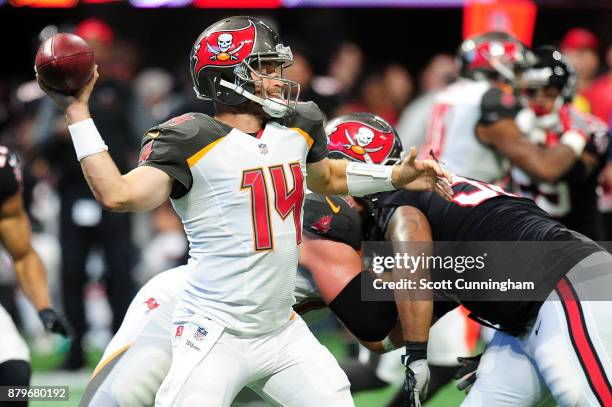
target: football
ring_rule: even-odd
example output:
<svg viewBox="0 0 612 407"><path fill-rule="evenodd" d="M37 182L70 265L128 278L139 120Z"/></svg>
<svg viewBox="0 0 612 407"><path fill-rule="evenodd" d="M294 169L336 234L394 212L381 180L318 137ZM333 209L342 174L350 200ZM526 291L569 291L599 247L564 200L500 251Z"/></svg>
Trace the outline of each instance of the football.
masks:
<svg viewBox="0 0 612 407"><path fill-rule="evenodd" d="M57 33L43 42L38 50L35 60L35 69L39 76L46 85L51 88L62 93L69 94L83 87L90 79L94 71L95 62L92 48L80 37L74 34L68 33Z"/></svg>

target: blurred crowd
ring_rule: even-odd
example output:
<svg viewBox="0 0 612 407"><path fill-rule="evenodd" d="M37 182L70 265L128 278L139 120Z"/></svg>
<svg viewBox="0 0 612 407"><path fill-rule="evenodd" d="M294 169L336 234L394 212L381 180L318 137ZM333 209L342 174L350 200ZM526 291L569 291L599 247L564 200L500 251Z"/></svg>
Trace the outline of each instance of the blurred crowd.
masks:
<svg viewBox="0 0 612 407"><path fill-rule="evenodd" d="M84 365L83 349L90 345L102 348L119 325L130 302L139 287L155 274L184 262L187 255L187 244L180 221L168 203L150 213L138 215L108 213L102 210L89 191L75 156L64 119L32 79L22 83L0 83L0 144L9 146L20 154L24 178L24 196L34 229L34 243L45 263L55 303L61 306L76 329L77 341L63 367L76 370ZM300 99L315 101L329 118L348 112L373 112L396 126L405 146L423 146L431 108L435 94L458 78L458 70L454 54L435 54L419 72L397 63L373 64L357 43L344 42L329 61L325 71L316 73L311 63L316 47L292 46L295 62L284 74L301 85ZM141 66L138 47L125 39L117 38L111 27L101 20L89 19L79 23L74 31L93 45L101 77L92 97L91 109L97 125L109 146L109 151L123 173L137 164L141 136L151 127L184 112L193 111L212 113L212 104L195 99L188 71L175 74L158 68ZM612 126L612 42L605 50L601 40L584 28L574 28L559 40L559 46L576 68L578 79L577 108L595 115ZM14 283L10 266L0 266L0 300L7 310L16 313ZM612 230L612 164L603 171L600 210L607 213L607 232ZM25 311L25 317L18 318L31 338L39 336L42 330ZM40 41L56 33L51 26L40 33ZM17 295L17 303L25 302Z"/></svg>

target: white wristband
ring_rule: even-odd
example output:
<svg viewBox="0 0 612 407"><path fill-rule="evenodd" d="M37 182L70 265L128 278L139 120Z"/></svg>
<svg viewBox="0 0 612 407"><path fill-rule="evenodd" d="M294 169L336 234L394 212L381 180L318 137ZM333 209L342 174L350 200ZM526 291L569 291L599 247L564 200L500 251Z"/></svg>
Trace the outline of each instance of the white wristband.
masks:
<svg viewBox="0 0 612 407"><path fill-rule="evenodd" d="M381 165L350 162L346 168L347 186L350 195L359 197L379 192L396 190L391 181L392 173L392 166L385 166Z"/></svg>
<svg viewBox="0 0 612 407"><path fill-rule="evenodd" d="M109 150L107 146L103 140L94 123L92 118L84 120L68 126L77 157L79 161L88 156Z"/></svg>
<svg viewBox="0 0 612 407"><path fill-rule="evenodd" d="M575 153L578 158L581 155L585 147L587 140L585 136L579 132L574 130L567 130L561 137L560 142L565 145L571 148Z"/></svg>
<svg viewBox="0 0 612 407"><path fill-rule="evenodd" d="M393 350L397 349L397 348L393 343L389 337L388 336L384 338L382 342L382 346L385 353L389 352Z"/></svg>

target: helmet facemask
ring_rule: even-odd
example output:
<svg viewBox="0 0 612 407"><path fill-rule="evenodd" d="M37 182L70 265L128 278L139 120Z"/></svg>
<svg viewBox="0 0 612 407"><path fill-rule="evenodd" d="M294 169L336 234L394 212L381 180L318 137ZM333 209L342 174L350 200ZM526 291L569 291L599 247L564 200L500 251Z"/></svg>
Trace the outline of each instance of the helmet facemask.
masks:
<svg viewBox="0 0 612 407"><path fill-rule="evenodd" d="M290 111L295 109L299 98L300 86L297 82L284 78L284 70L293 63L293 57L290 48L279 44L276 48L278 52L255 53L250 55L234 68L234 80L233 84L220 78L219 84L243 97L261 105L266 113L273 117L283 117ZM264 80L271 80L282 83L277 94L269 94L264 85ZM278 74L271 75L265 72L271 64L274 72L281 70Z"/></svg>
<svg viewBox="0 0 612 407"><path fill-rule="evenodd" d="M526 99L528 105L535 115L535 123L538 128L545 129L551 128L557 124L559 120L558 113L565 102L560 89L556 86L550 85L547 79L538 78L537 73L533 70L524 72L522 82L522 91ZM553 88L557 94L557 97L548 94ZM546 104L542 105L541 98L547 99ZM551 99L554 97L554 101Z"/></svg>
<svg viewBox="0 0 612 407"><path fill-rule="evenodd" d="M235 72L239 84L246 89L252 89L254 94L277 105L262 104L264 111L274 117L278 117L265 110L271 106L273 110L294 110L298 100L300 90L300 86L297 82L284 78L284 70L293 64L293 56L290 48L278 44L276 53L258 53L248 56L241 64L236 67ZM264 84L264 80L271 80L281 83L279 94L268 94ZM271 75L266 73L266 65L272 65L273 71L280 70L277 75Z"/></svg>
<svg viewBox="0 0 612 407"><path fill-rule="evenodd" d="M548 128L553 126L559 121L558 113L564 104L571 103L576 93L576 76L573 68L569 62L563 56L559 51L549 46L544 46L536 50L538 57L538 61L535 65L524 72L521 77L521 84L524 91L528 96L532 105L531 101L541 92L544 93L539 97L546 97L546 93L555 88L557 95L550 109L546 108L538 110L537 105L532 108L536 114L538 126L542 128ZM550 95L549 100L554 96Z"/></svg>

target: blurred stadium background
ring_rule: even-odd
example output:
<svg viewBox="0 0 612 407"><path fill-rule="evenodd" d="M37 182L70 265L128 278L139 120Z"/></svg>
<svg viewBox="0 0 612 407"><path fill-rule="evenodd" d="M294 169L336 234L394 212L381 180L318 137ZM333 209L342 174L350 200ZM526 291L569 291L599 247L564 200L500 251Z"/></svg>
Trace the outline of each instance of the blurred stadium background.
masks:
<svg viewBox="0 0 612 407"><path fill-rule="evenodd" d="M575 41L587 43L598 59L592 75L612 83L612 2L604 0L509 0L505 1L419 0L129 0L0 0L0 35L3 43L2 72L0 79L0 143L11 146L21 155L24 173L26 203L33 222L35 245L45 261L55 305L64 311L76 302L62 293L62 222L80 222L81 227L93 222L85 208L80 220L62 218L61 201L84 199L69 187L75 175L66 161L75 161L71 151L63 157L60 142L66 130L34 81L33 60L40 41L59 31L73 31L84 19L97 19L81 29L88 35L98 37L106 48L101 72L130 97L120 107L109 106L109 112L122 108L122 120L130 121L131 134L124 134L123 155L127 168L137 160L139 136L150 126L183 111L210 111L211 106L195 100L189 79L188 54L195 39L206 26L225 15L244 14L259 16L277 27L296 55L296 63L290 74L302 84L303 98L315 100L329 116L353 110L373 111L402 129L401 114L417 106L420 96L444 86L457 76L453 56L464 36L493 29L514 33L529 45L559 44L569 30L578 26L590 30L592 37L574 37ZM129 256L120 259L122 264L110 271L99 240L94 236L86 256L86 271L83 275L86 330L83 340L84 361L67 361L68 343L57 337L44 334L35 313L16 288L9 261L4 256L0 267L1 301L14 317L32 349L33 384L68 384L72 390L70 403L31 402L30 406L76 406L87 381L113 331L113 310L120 314L137 288L158 272L184 261L186 245L180 223L167 206L152 213L128 218L129 236L119 244L128 247ZM351 350L348 339L330 319L313 327L323 342L342 360ZM356 396L357 406L384 406L401 384L397 383L381 389L363 392ZM612 85L607 85L607 102L594 102L585 91L578 102L585 109L600 110L609 124L612 102ZM457 405L463 396L451 384L425 405L440 407ZM110 272L125 283L125 290L107 290ZM118 95L107 94L110 105Z"/></svg>

